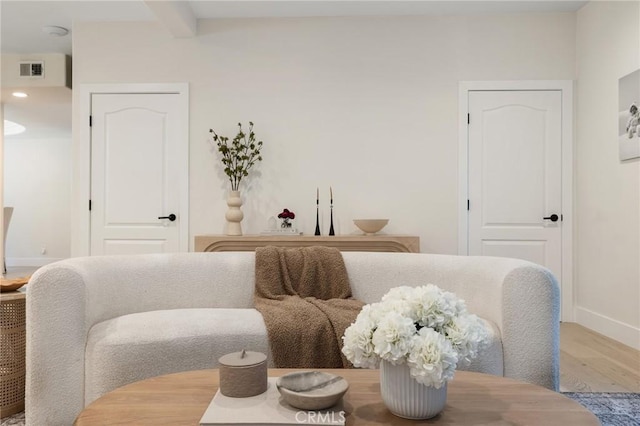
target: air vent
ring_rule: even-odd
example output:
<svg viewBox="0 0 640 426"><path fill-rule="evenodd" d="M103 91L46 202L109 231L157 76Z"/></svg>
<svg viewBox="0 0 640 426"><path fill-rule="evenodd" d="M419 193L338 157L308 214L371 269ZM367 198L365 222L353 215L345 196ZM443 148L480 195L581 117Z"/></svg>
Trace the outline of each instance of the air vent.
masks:
<svg viewBox="0 0 640 426"><path fill-rule="evenodd" d="M33 61L31 62L19 62L20 72L20 77L33 77L44 78L44 61Z"/></svg>
<svg viewBox="0 0 640 426"><path fill-rule="evenodd" d="M2 73L1 76L0 87L5 88L15 88L23 91L28 88L37 87L64 87L71 88L71 57L67 55L56 53L48 54L1 54Z"/></svg>

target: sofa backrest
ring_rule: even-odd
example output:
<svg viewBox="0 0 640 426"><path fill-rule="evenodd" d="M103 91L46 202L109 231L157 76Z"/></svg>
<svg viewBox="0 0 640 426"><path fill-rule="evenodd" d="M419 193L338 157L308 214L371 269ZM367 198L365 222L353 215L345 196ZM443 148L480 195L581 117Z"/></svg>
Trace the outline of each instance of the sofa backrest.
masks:
<svg viewBox="0 0 640 426"><path fill-rule="evenodd" d="M516 271L524 269L532 272L544 280L548 280L546 269L532 263L517 259L491 257L398 253L375 253L343 252L344 257L354 297L367 303L377 302L389 289L400 286L419 286L431 283L443 289L454 293L465 300L469 311L497 323L500 322L499 311L494 310L495 304L502 304L503 284L508 281L506 277Z"/></svg>
<svg viewBox="0 0 640 426"><path fill-rule="evenodd" d="M79 299L83 301L86 324L89 328L96 323L122 315L155 310L189 308L223 307L228 308L249 308L253 306L254 268L254 252L230 253L187 253L120 256L102 256L73 258L51 264L39 269L31 278L29 292L35 294L47 291L45 287L65 281L63 288L70 292L79 292Z"/></svg>
<svg viewBox="0 0 640 426"><path fill-rule="evenodd" d="M251 308L253 304L255 254L251 252L219 252L215 253L190 253L120 256L100 256L68 259L42 268L33 276L31 287L38 287L50 280L58 280L62 272L69 276L69 291L85 292L79 297L84 300L86 327L125 314L165 309L218 307L231 308ZM347 268L354 297L368 303L378 301L391 288L403 285L414 286L433 283L464 298L472 312L489 317L494 310L487 308L501 296L501 286L495 282L502 283L509 272L519 267L540 268L527 262L513 259L424 254L344 252L343 256Z"/></svg>

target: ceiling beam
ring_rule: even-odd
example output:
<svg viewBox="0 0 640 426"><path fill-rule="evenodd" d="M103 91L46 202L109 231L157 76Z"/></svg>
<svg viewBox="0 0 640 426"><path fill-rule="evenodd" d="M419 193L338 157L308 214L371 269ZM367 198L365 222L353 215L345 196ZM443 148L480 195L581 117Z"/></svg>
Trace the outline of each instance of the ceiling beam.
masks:
<svg viewBox="0 0 640 426"><path fill-rule="evenodd" d="M144 0L144 2L151 11L155 14L158 19L171 33L175 38L185 38L197 36L197 20L190 6L188 1L172 0Z"/></svg>

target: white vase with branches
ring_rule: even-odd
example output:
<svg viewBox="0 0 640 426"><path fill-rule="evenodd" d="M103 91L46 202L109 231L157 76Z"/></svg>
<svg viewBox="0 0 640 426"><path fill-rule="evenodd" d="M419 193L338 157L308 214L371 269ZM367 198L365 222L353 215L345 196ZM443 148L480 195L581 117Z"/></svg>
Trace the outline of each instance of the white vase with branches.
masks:
<svg viewBox="0 0 640 426"><path fill-rule="evenodd" d="M243 131L241 123L238 123L238 133L230 142L228 137L218 135L213 129L210 129L213 139L217 146L218 151L221 155L221 160L224 167L224 172L228 177L231 184L231 190L228 196L227 201L228 209L225 215L227 222L227 229L226 234L232 236L238 236L242 235L241 221L245 217L241 209L242 204L242 200L239 188L243 178L248 176L250 169L258 162L262 161L262 157L260 153L263 143L262 141L256 141L253 129L253 123L249 122L248 135Z"/></svg>

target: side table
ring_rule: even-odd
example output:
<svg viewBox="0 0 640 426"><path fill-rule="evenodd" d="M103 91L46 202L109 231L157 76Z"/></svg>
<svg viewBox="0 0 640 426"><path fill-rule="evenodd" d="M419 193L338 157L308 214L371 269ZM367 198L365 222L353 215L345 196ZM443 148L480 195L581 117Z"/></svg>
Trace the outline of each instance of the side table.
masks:
<svg viewBox="0 0 640 426"><path fill-rule="evenodd" d="M22 291L13 291L0 294L0 410L2 418L24 410L25 382L25 356L26 334L26 293Z"/></svg>

